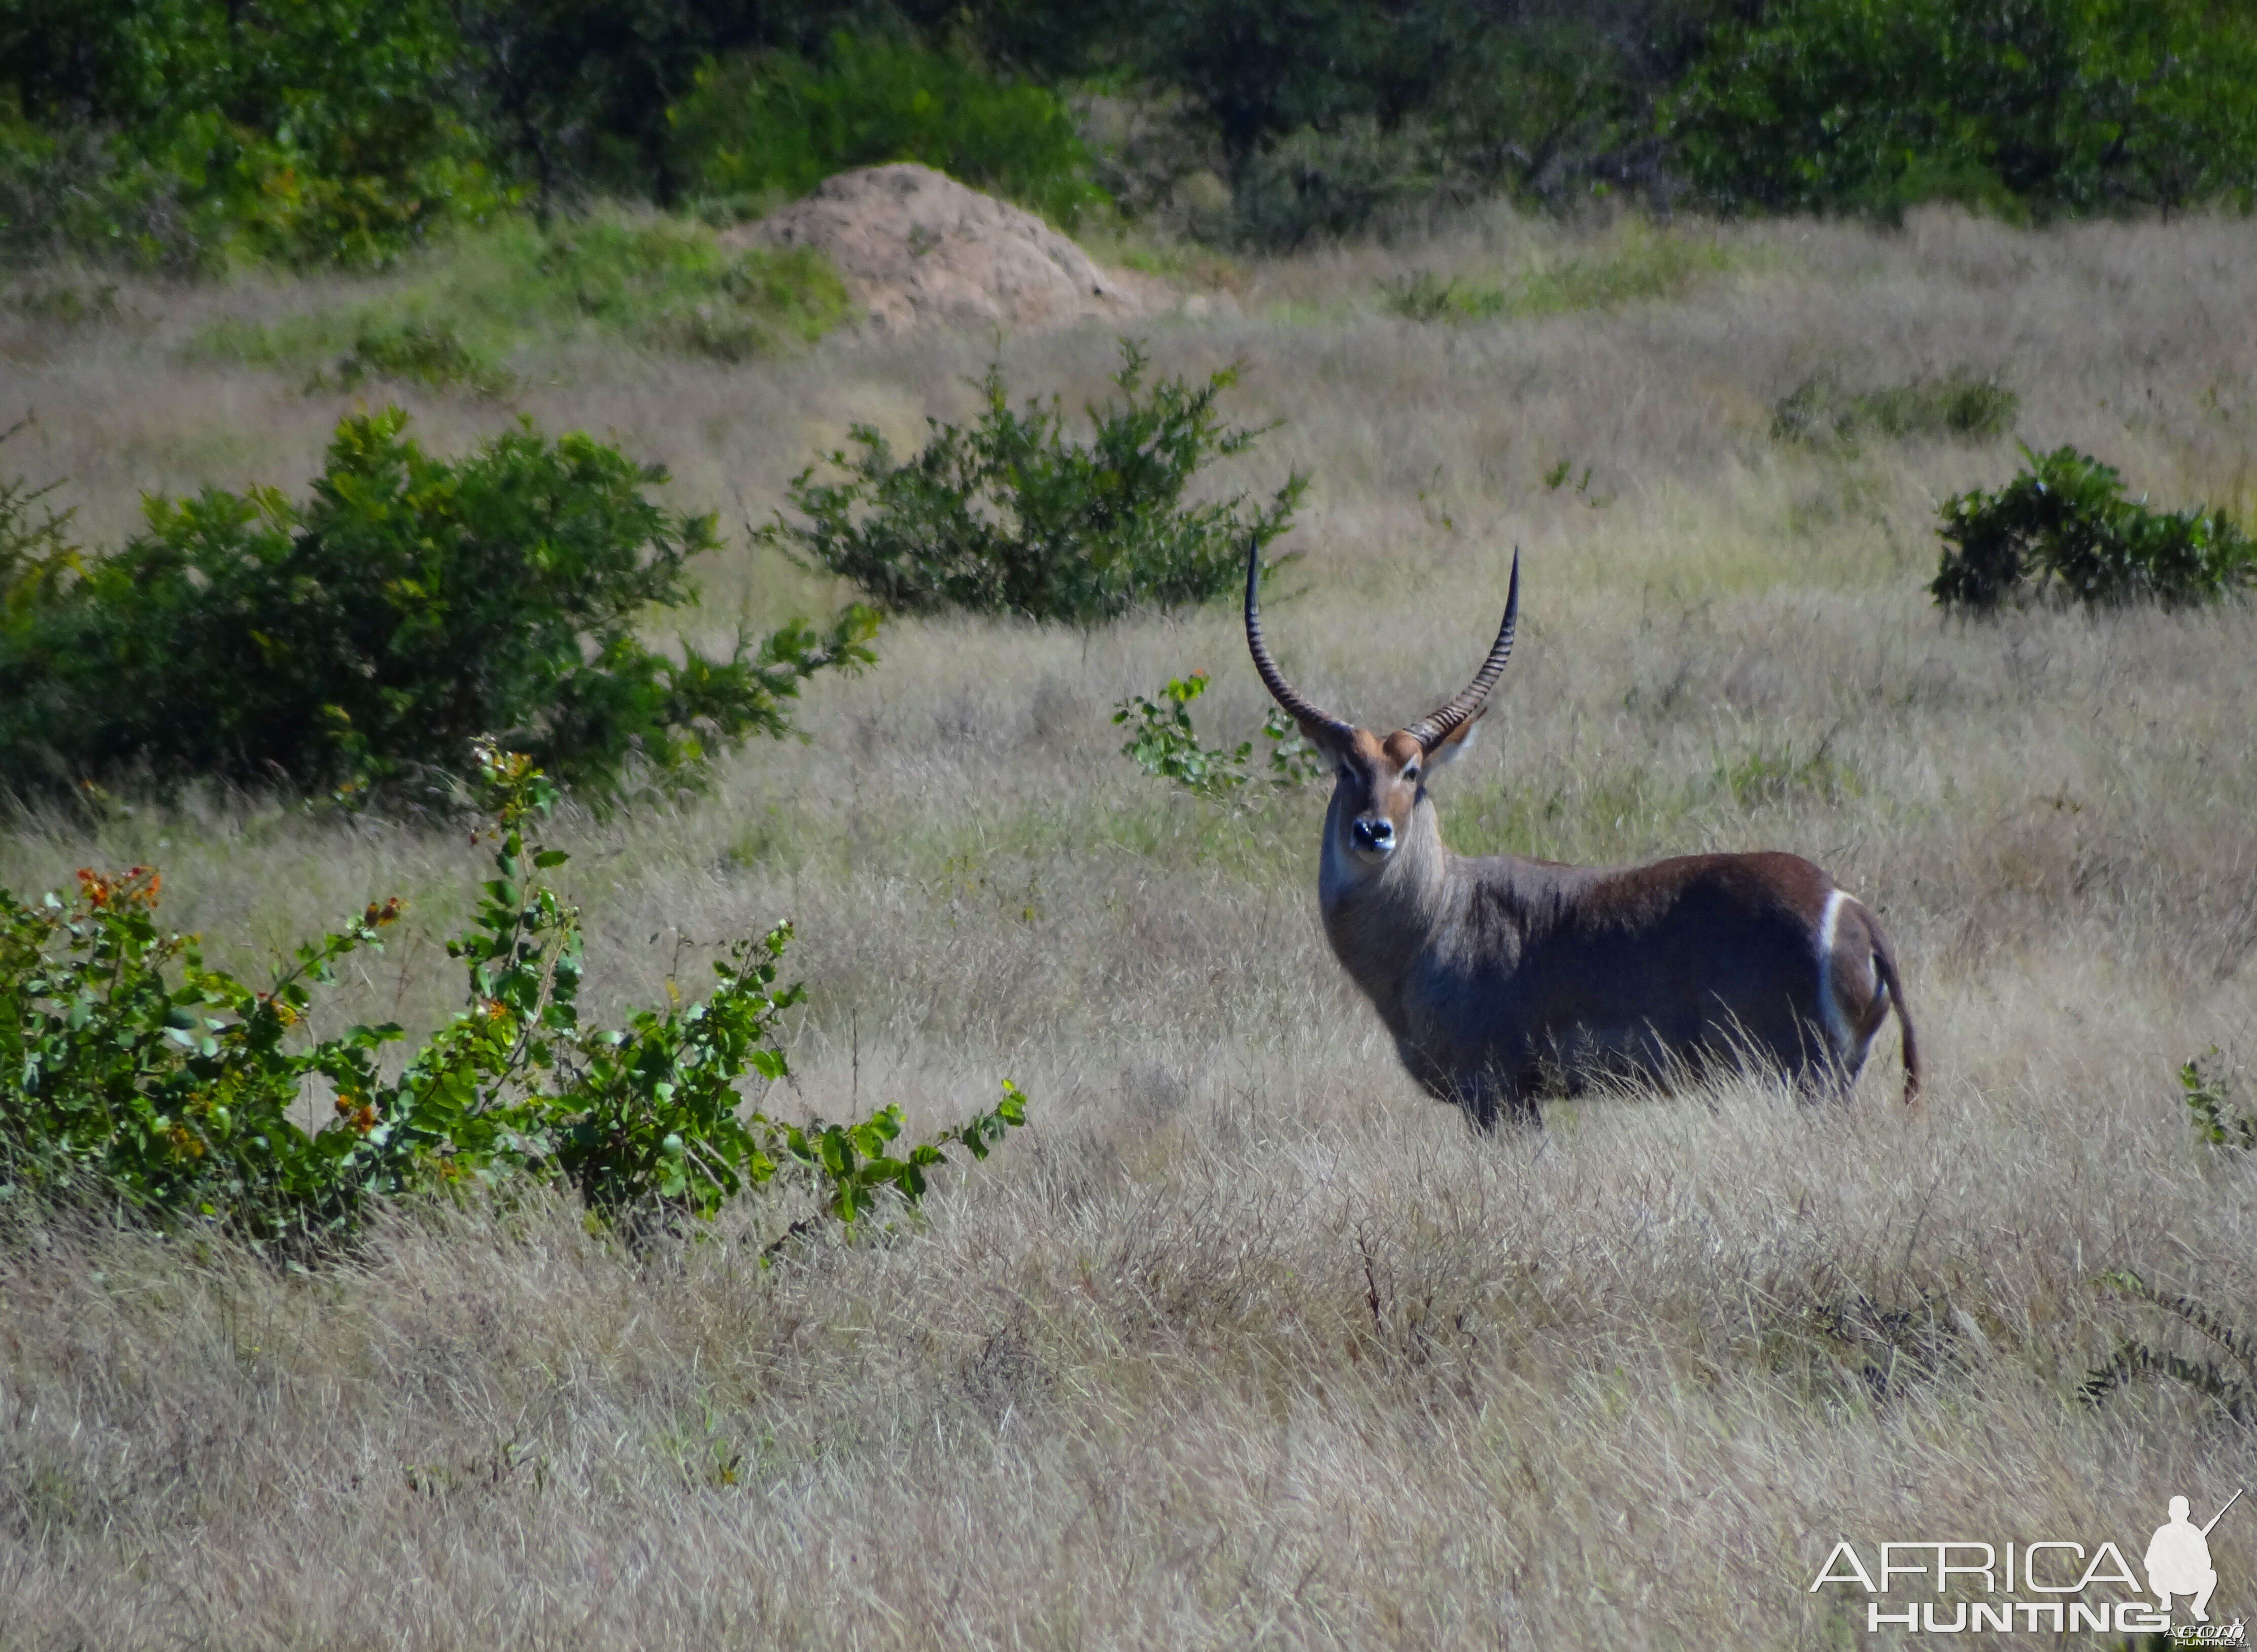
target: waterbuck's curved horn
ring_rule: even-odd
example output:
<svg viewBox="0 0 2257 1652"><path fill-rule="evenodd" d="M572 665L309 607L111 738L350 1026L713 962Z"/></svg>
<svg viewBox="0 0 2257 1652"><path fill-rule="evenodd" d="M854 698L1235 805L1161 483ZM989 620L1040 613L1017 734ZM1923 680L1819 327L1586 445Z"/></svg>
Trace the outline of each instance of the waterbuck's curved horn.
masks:
<svg viewBox="0 0 2257 1652"><path fill-rule="evenodd" d="M1430 716L1408 726L1405 731L1419 741L1430 752L1455 730L1479 714L1507 661L1514 644L1518 614L1518 552L1516 547L1506 607L1502 625L1488 657L1467 688Z"/></svg>
<svg viewBox="0 0 2257 1652"><path fill-rule="evenodd" d="M1260 541L1250 540L1244 610L1245 630L1251 656L1263 681L1275 700L1308 732L1323 731L1339 744L1346 745L1354 732L1353 725L1324 711L1299 694L1284 679L1265 644L1259 617L1257 587L1260 567Z"/></svg>

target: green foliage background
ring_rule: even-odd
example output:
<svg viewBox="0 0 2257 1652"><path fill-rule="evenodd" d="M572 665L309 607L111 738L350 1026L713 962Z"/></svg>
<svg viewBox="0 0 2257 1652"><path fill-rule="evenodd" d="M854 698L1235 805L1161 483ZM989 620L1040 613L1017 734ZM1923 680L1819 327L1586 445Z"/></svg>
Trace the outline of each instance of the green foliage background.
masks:
<svg viewBox="0 0 2257 1652"><path fill-rule="evenodd" d="M752 210L803 194L838 171L895 160L920 161L968 183L1022 201L1068 226L1106 201L1086 175L1088 159L1069 110L1057 94L1029 81L996 74L959 56L902 40L859 38L842 30L830 37L815 60L781 52L739 55L707 63L669 116L683 174L697 194Z"/></svg>
<svg viewBox="0 0 2257 1652"><path fill-rule="evenodd" d="M2257 15L2197 0L1800 0L1765 9L1757 22L1720 25L1667 104L1664 123L1688 180L1718 203L1783 210L1853 209L1890 217L1917 201L1942 198L2042 216L2225 197L2247 204L2257 168Z"/></svg>
<svg viewBox="0 0 2257 1652"><path fill-rule="evenodd" d="M1620 189L1731 209L1896 212L1935 197L2037 216L2250 199L2257 177L2257 15L2222 0L1132 0L1100 9L1051 0L803 0L782 7L732 0L23 0L0 11L0 249L18 259L60 249L182 272L251 258L295 264L380 265L452 224L527 204L543 219L598 194L741 215L860 164L919 159L1072 224L1107 204L1096 175L1133 197L1150 193L1121 157L1091 156L1077 132L1074 99L1127 95L1174 113L1177 161L1219 173L1231 201L1200 232L1269 247L1369 229L1423 206L1501 190L1555 204Z"/></svg>
<svg viewBox="0 0 2257 1652"><path fill-rule="evenodd" d="M0 244L19 257L57 244L175 272L209 267L237 253L294 264L370 265L413 243L441 220L490 212L502 199L469 103L449 89L462 71L449 11L434 0L289 0L275 4L223 4L215 0L24 0L0 12Z"/></svg>

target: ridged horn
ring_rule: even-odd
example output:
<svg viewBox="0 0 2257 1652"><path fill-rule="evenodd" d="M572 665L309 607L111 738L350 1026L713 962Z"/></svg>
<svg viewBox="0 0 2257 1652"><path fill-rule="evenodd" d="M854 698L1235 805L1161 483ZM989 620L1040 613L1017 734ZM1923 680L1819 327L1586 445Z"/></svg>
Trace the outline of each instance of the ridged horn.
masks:
<svg viewBox="0 0 2257 1652"><path fill-rule="evenodd" d="M1275 700L1307 731L1321 731L1329 734L1337 744L1346 745L1354 732L1353 725L1319 709L1287 683L1265 644L1259 615L1257 589L1260 568L1260 541L1250 540L1244 610L1245 630L1251 656L1263 681Z"/></svg>
<svg viewBox="0 0 2257 1652"><path fill-rule="evenodd" d="M1519 579L1518 550L1515 548L1508 598L1502 625L1488 657L1467 688L1433 713L1406 729L1430 752L1462 724L1479 714L1508 660L1514 643L1517 623Z"/></svg>

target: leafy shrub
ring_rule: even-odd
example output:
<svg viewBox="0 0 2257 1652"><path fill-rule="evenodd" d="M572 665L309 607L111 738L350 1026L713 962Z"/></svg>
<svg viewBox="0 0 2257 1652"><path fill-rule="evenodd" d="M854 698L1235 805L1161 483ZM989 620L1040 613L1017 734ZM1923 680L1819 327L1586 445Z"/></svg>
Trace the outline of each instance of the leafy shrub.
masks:
<svg viewBox="0 0 2257 1652"><path fill-rule="evenodd" d="M450 237L413 265L410 277L378 305L340 308L267 326L223 323L199 341L206 352L277 367L323 365L359 356L369 376L406 376L380 364L378 357L412 355L424 340L454 354L463 383L500 379L500 363L514 352L585 339L732 361L821 335L852 313L849 294L836 271L814 248L730 251L702 224L613 212L593 214L544 229L520 218Z"/></svg>
<svg viewBox="0 0 2257 1652"><path fill-rule="evenodd" d="M406 416L394 409L341 422L310 499L300 505L272 489L149 501L145 533L75 573L43 573L0 625L0 780L21 792L140 766L165 782L201 775L324 790L463 772L474 737L495 732L532 752L569 781L601 794L625 785L636 761L671 781L694 780L709 747L787 729L786 702L816 671L867 663L875 616L852 609L821 632L798 620L717 659L685 648L678 660L639 643L633 628L647 607L692 601L684 564L713 544L711 518L671 514L645 496L666 474L577 433L549 442L525 424L457 462L429 457L405 435Z"/></svg>
<svg viewBox="0 0 2257 1652"><path fill-rule="evenodd" d="M69 537L69 524L74 511L56 512L41 502L60 484L32 488L19 478L0 477L0 625L9 624L34 606L47 600L62 582L79 574L82 567L81 549ZM27 418L0 432L0 446L17 436L31 424Z"/></svg>
<svg viewBox="0 0 2257 1652"><path fill-rule="evenodd" d="M1048 88L995 74L963 58L909 41L860 38L842 32L832 33L818 60L771 52L708 62L698 73L693 90L670 112L678 155L695 191L761 205L804 194L835 172L887 162L916 160L966 182L1010 197L1068 227L1107 200L1087 177L1088 159L1065 102Z"/></svg>
<svg viewBox="0 0 2257 1652"><path fill-rule="evenodd" d="M1185 678L1171 680L1160 689L1158 702L1138 695L1117 702L1112 722L1130 727L1131 737L1120 749L1146 772L1213 801L1227 801L1242 794L1256 779L1251 766L1252 742L1242 742L1233 750L1204 748L1189 717L1188 707L1207 687L1205 672L1195 671ZM1298 732L1283 708L1272 708L1265 718L1262 732L1270 744L1267 780L1277 788L1298 787L1323 773L1322 759Z"/></svg>
<svg viewBox="0 0 2257 1652"><path fill-rule="evenodd" d="M1979 377L1963 368L1939 378L1918 378L1901 385L1863 392L1850 392L1829 374L1813 375L1775 406L1772 431L1774 440L1853 448L1861 438L1992 440L2010 430L2020 406L2017 394L1993 378Z"/></svg>
<svg viewBox="0 0 2257 1652"><path fill-rule="evenodd" d="M2093 604L2119 603L2141 597L2171 604L2208 602L2257 584L2257 545L2223 511L2161 512L2124 498L2121 477L2114 469L2066 446L2041 457L2024 446L2025 471L1996 494L1971 491L1945 502L1940 532L1946 546L1930 591L1940 604L1989 612L2004 604L2053 597Z"/></svg>
<svg viewBox="0 0 2257 1652"><path fill-rule="evenodd" d="M1249 540L1259 548L1285 531L1306 479L1293 473L1267 507L1242 516L1242 495L1208 505L1185 506L1182 496L1208 459L1245 452L1263 430L1225 427L1213 403L1238 376L1235 365L1211 374L1204 387L1165 378L1143 392L1145 357L1136 343L1123 340L1119 400L1086 409L1094 434L1087 446L1069 440L1058 403L1031 399L1015 413L998 364L978 382L986 411L972 429L928 420L933 435L920 455L901 464L875 427L857 424L848 433L860 452L827 455L848 480L819 484L810 467L789 484L789 502L807 520L796 526L779 514L758 536L800 560L850 579L886 610L923 613L952 608L1092 625L1143 604L1171 608L1202 603L1233 589L1242 577Z"/></svg>
<svg viewBox="0 0 2257 1652"><path fill-rule="evenodd" d="M373 1051L399 1030L361 1027L293 1054L280 1041L309 1002L307 982L328 983L336 960L376 941L379 928L398 915L394 901L299 950L295 964L263 993L205 965L193 938L159 933L153 918L162 878L138 865L119 876L80 870L77 898L29 905L0 890L0 999L11 1006L0 1030L0 1187L25 1182L68 1196L123 1195L132 1203L222 1220L265 1239L283 1225L325 1226L342 1219L362 1183L349 1166L368 1119L349 1102L339 1121L310 1136L287 1117L306 1086L318 1076L350 1098L374 1089ZM178 964L178 985L165 978Z"/></svg>
<svg viewBox="0 0 2257 1652"><path fill-rule="evenodd" d="M952 1147L979 1158L1024 1117L1022 1096L1008 1082L999 1105L903 1152L897 1107L847 1123L789 1122L744 1108L737 1086L750 1075L772 1084L789 1070L774 1035L778 1017L802 992L774 986L789 925L732 947L706 1000L638 1013L619 1030L584 1026L577 1004L584 945L578 916L546 879L568 857L526 837L528 819L547 809L555 794L525 758L483 746L479 761L494 819L495 870L471 924L448 949L469 971L467 1005L386 1080L377 1052L402 1036L398 1026L361 1027L291 1049L288 1037L343 957L373 946L401 910L394 899L297 951L295 964L263 992L204 964L194 940L157 928L159 876L145 867L113 878L81 870L77 897L29 905L0 890L0 1197L28 1186L51 1197L123 1201L162 1223L211 1223L259 1243L348 1231L369 1200L437 1184L500 1184L513 1177L567 1183L606 1218L667 1210L707 1218L739 1195L782 1181L812 1191L838 1221L852 1224L888 1190L914 1204ZM311 1131L292 1117L318 1083L330 1092L330 1118Z"/></svg>
<svg viewBox="0 0 2257 1652"><path fill-rule="evenodd" d="M1796 0L1716 27L1668 102L1663 123L1694 185L1720 202L1780 210L1851 209L1892 216L1914 201L1936 198L2048 214L2234 196L2247 201L2257 171L2257 111L2246 92L2257 72L2257 28L2240 10L2183 0L2128 6L2113 0L1921 0L1882 6L1867 0Z"/></svg>
<svg viewBox="0 0 2257 1652"><path fill-rule="evenodd" d="M2257 1112L2245 1112L2233 1107L2226 1073L2218 1070L2220 1051L2214 1046L2203 1055L2189 1060L2179 1069L2178 1080L2197 1139L2205 1144L2246 1153L2257 1148Z"/></svg>

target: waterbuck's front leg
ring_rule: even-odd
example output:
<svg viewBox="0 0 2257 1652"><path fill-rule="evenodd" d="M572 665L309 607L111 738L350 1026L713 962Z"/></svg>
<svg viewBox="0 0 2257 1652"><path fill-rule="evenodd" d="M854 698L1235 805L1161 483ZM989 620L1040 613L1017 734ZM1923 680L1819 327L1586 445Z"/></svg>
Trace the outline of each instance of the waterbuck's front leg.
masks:
<svg viewBox="0 0 2257 1652"><path fill-rule="evenodd" d="M1525 1126L1541 1126L1537 1075L1513 1071L1507 1064L1492 1060L1465 1070L1446 1064L1408 1039L1397 1039L1397 1052L1408 1072L1432 1097L1459 1108L1471 1125L1482 1133L1492 1133L1504 1119Z"/></svg>

